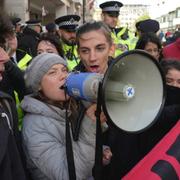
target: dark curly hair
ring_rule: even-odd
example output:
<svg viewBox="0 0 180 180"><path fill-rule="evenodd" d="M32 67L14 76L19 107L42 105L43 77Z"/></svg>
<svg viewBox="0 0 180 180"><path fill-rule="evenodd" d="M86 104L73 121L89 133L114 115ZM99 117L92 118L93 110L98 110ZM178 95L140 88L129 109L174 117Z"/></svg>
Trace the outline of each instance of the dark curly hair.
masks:
<svg viewBox="0 0 180 180"><path fill-rule="evenodd" d="M59 55L64 58L64 52L61 44L60 41L56 35L51 34L47 33L43 33L43 35L42 33L38 42L38 44L42 41L47 41L54 45L55 46L57 50Z"/></svg>
<svg viewBox="0 0 180 180"><path fill-rule="evenodd" d="M0 46L4 45L6 41L5 39L10 35L12 35L14 33L13 28L13 26L9 18L4 12L0 12Z"/></svg>
<svg viewBox="0 0 180 180"><path fill-rule="evenodd" d="M180 61L175 59L163 59L160 64L163 70L165 75L167 74L169 70L176 69L174 70L180 71Z"/></svg>
<svg viewBox="0 0 180 180"><path fill-rule="evenodd" d="M152 43L156 44L159 50L162 48L160 40L156 35L155 33L150 32L148 33L143 34L137 42L135 49L140 49L144 50L146 45L147 45L148 42L152 42Z"/></svg>

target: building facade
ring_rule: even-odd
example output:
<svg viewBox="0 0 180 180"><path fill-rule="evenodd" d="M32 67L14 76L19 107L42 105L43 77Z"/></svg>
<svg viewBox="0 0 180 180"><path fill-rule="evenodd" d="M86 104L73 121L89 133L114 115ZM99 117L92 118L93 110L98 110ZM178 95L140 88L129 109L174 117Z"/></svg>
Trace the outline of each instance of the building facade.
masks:
<svg viewBox="0 0 180 180"><path fill-rule="evenodd" d="M168 0L156 0L154 3L152 11L153 11L152 17L159 21L161 30L165 31L163 32L169 31L173 32L179 28L180 28L180 1L178 0L174 1Z"/></svg>
<svg viewBox="0 0 180 180"><path fill-rule="evenodd" d="M128 5L129 4L125 5L121 8L120 13L120 22L121 26L125 26L134 31L136 30L135 28L135 24L138 19L139 18L146 15L149 15L149 7L148 5L136 4L130 4Z"/></svg>
<svg viewBox="0 0 180 180"><path fill-rule="evenodd" d="M160 27L164 32L169 31L173 32L179 29L180 31L180 7L177 7L175 10L171 11L170 12L159 17L156 19L159 21L160 25Z"/></svg>
<svg viewBox="0 0 180 180"><path fill-rule="evenodd" d="M19 17L21 18L23 22L24 22L30 19L30 18L35 19L41 19L44 24L47 22L52 21L57 17L69 14L76 14L82 16L82 0L1 0L0 7L6 11L9 15Z"/></svg>

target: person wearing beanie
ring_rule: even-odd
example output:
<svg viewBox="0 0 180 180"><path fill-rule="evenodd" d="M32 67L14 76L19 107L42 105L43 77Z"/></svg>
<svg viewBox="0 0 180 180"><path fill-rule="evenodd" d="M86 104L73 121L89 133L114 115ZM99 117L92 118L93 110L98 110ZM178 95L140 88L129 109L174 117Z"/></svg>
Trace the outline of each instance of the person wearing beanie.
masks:
<svg viewBox="0 0 180 180"><path fill-rule="evenodd" d="M146 34L153 33L158 37L157 34L158 30L159 32L160 26L160 25L158 21L151 19L148 18L148 19L141 20L135 23L137 24L135 24L136 30L136 47L138 42L139 44L138 40L139 42L139 38L140 40L142 36L146 36Z"/></svg>
<svg viewBox="0 0 180 180"><path fill-rule="evenodd" d="M95 140L96 122L92 120L87 114L83 117L78 141L71 141L72 137L70 135L69 129L67 127L70 119L70 123L76 122L77 119L73 116L76 112L79 116L80 112L75 100L65 95L65 92L63 88L68 74L66 61L61 57L52 53L42 53L34 58L25 72L25 79L27 86L32 89L32 94L25 96L21 105L26 114L23 121L22 138L23 136L23 145L28 164L27 165L31 174L32 178L37 180L42 179L54 179L58 180L62 179L67 180L77 179L78 180L87 179L92 176L92 169L94 164L95 150ZM72 171L68 171L69 164L73 161L75 166L72 177ZM69 140L73 148L70 150L68 144ZM72 154L68 152L71 150ZM69 106L66 106L67 102ZM73 137L73 129L72 131L72 135Z"/></svg>
<svg viewBox="0 0 180 180"><path fill-rule="evenodd" d="M47 25L45 26L47 31L49 34L53 34L56 35L56 24L54 23L47 23L49 24L45 24Z"/></svg>
<svg viewBox="0 0 180 180"><path fill-rule="evenodd" d="M151 19L147 19L139 21L135 24L137 32L139 36L142 36L142 34L147 33L157 33L159 31L160 27L160 25L158 21Z"/></svg>
<svg viewBox="0 0 180 180"><path fill-rule="evenodd" d="M55 54L47 53L42 53L42 54L35 57L27 69L25 73L25 80L27 87L31 88L33 93L34 93L38 92L40 84L41 81L43 76L48 72L53 65L60 64L65 67L67 73L67 67L66 69L67 64L65 60L61 57Z"/></svg>

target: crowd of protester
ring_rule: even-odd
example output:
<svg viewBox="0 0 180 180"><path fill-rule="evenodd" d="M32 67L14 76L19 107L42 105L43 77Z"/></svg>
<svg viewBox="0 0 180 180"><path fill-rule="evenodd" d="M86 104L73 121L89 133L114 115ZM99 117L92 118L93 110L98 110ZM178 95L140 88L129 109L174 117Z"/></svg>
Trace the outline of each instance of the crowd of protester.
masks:
<svg viewBox="0 0 180 180"><path fill-rule="evenodd" d="M157 21L150 19L143 20L136 23L137 37L126 27L117 27L119 12L123 4L117 1L108 1L101 4L102 14L102 21L95 21L87 22L81 25L81 17L77 15L67 15L59 17L53 21L46 24L46 30L44 33L40 20L29 19L25 24L20 23L22 19L18 18L10 19L5 12L0 13L0 110L1 116L0 131L1 137L0 141L1 147L0 152L0 179L5 180L36 180L40 179L45 180L88 180L97 179L97 173L95 169L96 137L96 122L97 118L96 113L97 107L96 103L87 102L70 97L65 92L64 87L69 71L76 71L105 74L114 59L120 55L131 50L140 50L151 55L161 69L165 78L167 95L164 107L159 118L155 124L146 131L138 134L130 134L119 130L108 123L108 119L102 111L100 115L100 122L103 130L102 134L103 138L102 159L102 175L98 175L98 180L119 180L129 172L170 130L178 121L180 116L180 103L179 99L180 91L180 31L178 30L170 37L162 32ZM77 133L75 130L80 126Z"/></svg>

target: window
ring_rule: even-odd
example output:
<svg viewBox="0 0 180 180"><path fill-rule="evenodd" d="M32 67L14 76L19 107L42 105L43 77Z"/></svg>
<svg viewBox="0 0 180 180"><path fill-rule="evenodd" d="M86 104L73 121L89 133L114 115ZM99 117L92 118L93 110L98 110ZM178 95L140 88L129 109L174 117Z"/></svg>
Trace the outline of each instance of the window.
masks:
<svg viewBox="0 0 180 180"><path fill-rule="evenodd" d="M180 9L177 9L177 18L179 18L180 16Z"/></svg>

